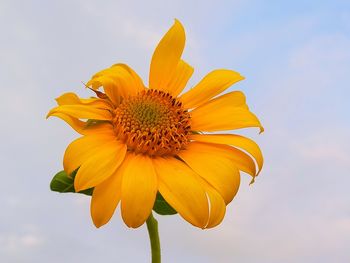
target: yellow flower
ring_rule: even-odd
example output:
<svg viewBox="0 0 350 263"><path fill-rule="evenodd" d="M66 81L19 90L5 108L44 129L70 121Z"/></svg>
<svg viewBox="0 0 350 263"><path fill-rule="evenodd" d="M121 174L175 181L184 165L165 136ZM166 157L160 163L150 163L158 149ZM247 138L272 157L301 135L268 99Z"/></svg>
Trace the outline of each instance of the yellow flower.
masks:
<svg viewBox="0 0 350 263"><path fill-rule="evenodd" d="M95 74L87 84L96 94L96 98L82 99L73 93L66 93L56 99L58 106L49 111L48 116L57 116L65 121L82 136L71 143L65 151L63 163L65 172L69 174L79 168L73 183L77 192L94 187L91 203L91 216L97 228L109 222L119 202L121 206L121 215L126 225L135 228L141 226L150 215L158 191L171 206L186 220L195 226L202 228L210 228L219 224L225 215L226 205L230 203L236 194L240 184L240 171L246 172L254 178L262 168L263 158L258 145L246 137L230 134L205 134L201 132L216 132L251 127L258 127L263 130L258 118L249 110L243 92L235 91L216 97L233 84L244 79L238 72L222 69L212 71L188 92L181 94L193 72L193 68L181 59L185 43L185 32L180 22L176 20L174 24L161 40L154 52L150 66L149 87L145 87L139 76L126 64L116 64ZM105 92L98 91L101 86Z"/></svg>

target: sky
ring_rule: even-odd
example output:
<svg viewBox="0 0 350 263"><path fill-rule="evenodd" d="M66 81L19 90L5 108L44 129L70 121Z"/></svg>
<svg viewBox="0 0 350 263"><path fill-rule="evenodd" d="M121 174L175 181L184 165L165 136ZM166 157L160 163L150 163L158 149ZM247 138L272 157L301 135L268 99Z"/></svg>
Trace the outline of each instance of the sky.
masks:
<svg viewBox="0 0 350 263"><path fill-rule="evenodd" d="M238 195L228 207L225 219L217 228L206 230L197 229L178 216L158 217L162 247L163 262L274 263L350 262L350 193L348 189L350 164L350 89L348 80L350 73L350 1L261 1L257 0L235 1L98 1L88 0L36 1L0 0L0 63L1 97L0 110L2 114L0 135L3 139L0 154L1 173L0 198L2 205L0 216L0 261L8 263L27 262L150 262L149 242L146 228L129 229L123 223L118 210L109 224L99 229L94 228L90 217L88 196L54 193L49 190L49 183L54 174L62 169L62 156L67 145L78 135L59 119L45 119L48 110L55 105L54 98L65 92L73 91L85 97L90 96L81 83L86 81L96 72L118 62L126 63L135 69L147 84L150 59L155 47L162 36L178 17L186 29L187 41L183 58L196 68L188 87L192 86L213 69L226 68L240 72L247 79L229 88L245 92L250 109L258 115L266 130L261 136L256 129L240 132L258 142L264 154L265 165L255 184L249 187L250 177L244 173Z"/></svg>

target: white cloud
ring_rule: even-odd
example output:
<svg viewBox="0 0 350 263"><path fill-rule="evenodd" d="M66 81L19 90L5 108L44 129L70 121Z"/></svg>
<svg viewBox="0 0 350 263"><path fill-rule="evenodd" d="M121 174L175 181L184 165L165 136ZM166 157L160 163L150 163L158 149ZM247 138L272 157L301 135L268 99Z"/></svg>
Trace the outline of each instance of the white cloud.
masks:
<svg viewBox="0 0 350 263"><path fill-rule="evenodd" d="M45 241L45 239L41 236L37 234L32 233L28 233L22 234L12 233L14 234L1 235L0 238L0 242L1 250L3 250L3 252L12 254L14 253L18 253L22 251L36 249L43 245Z"/></svg>

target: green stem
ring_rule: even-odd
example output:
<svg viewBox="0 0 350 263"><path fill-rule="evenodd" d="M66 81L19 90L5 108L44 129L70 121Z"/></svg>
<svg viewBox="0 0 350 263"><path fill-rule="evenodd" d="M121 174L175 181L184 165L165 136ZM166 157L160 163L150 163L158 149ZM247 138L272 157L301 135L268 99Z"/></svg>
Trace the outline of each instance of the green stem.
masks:
<svg viewBox="0 0 350 263"><path fill-rule="evenodd" d="M161 263L161 257L160 244L158 230L158 223L156 219L154 218L152 212L146 222L150 240L151 245L152 259L152 263Z"/></svg>

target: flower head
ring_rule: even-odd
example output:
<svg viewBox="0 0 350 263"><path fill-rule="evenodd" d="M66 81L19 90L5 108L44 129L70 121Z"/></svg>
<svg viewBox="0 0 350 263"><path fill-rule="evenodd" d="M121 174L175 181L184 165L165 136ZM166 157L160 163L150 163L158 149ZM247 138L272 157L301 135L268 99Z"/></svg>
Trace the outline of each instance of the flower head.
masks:
<svg viewBox="0 0 350 263"><path fill-rule="evenodd" d="M49 111L48 116L57 116L65 121L82 136L71 143L65 151L63 163L65 172L69 175L78 169L74 183L77 192L94 187L91 203L91 214L94 224L99 227L107 223L120 203L122 217L127 226L136 228L144 223L152 211L157 192L186 220L195 226L202 228L209 228L218 225L225 215L226 205L230 203L236 194L240 184L240 171L246 172L254 178L262 168L263 158L260 150L256 143L249 139L240 135L216 133L212 134L205 133L252 127L263 129L257 117L249 111L243 92L236 91L217 96L233 84L243 79L239 73L229 70L214 70L187 92L182 93L194 69L181 58L185 42L185 32L180 22L176 20L174 24L161 40L153 55L150 68L149 87L145 87L140 77L126 64L116 64L95 74L86 85L97 95L93 98L82 99L73 93L66 93L56 99L58 106Z"/></svg>

